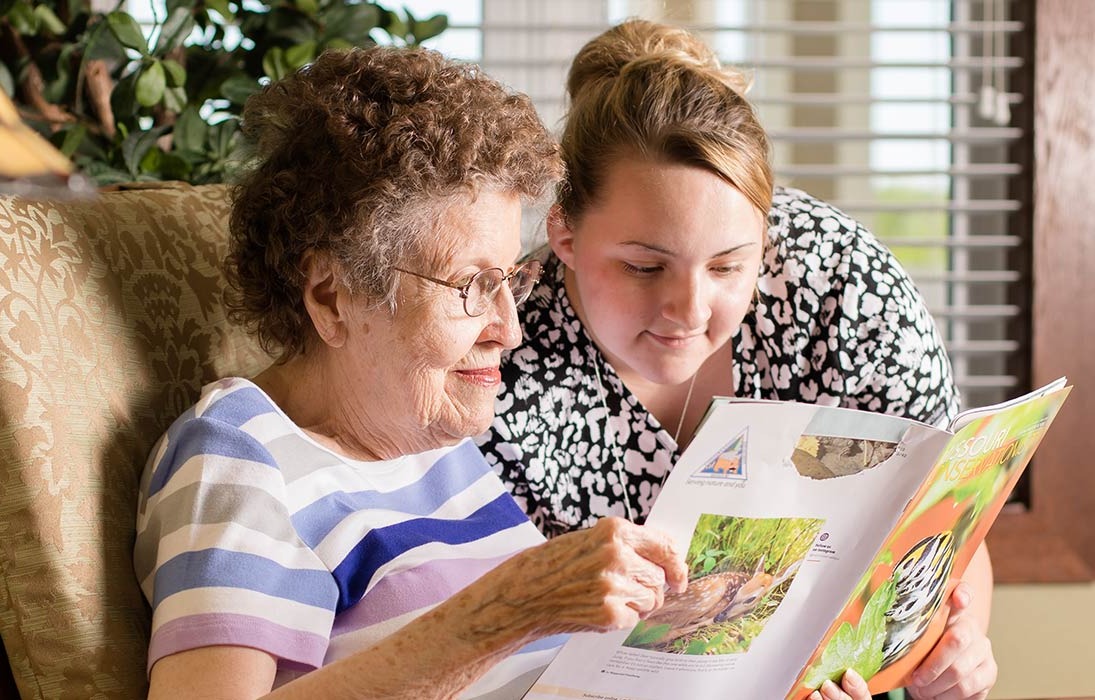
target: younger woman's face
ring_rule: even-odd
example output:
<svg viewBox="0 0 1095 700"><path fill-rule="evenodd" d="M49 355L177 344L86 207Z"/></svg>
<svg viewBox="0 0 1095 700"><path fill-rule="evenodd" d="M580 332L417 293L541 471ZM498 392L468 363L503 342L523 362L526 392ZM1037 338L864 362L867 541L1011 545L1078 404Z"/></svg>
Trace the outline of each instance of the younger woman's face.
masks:
<svg viewBox="0 0 1095 700"><path fill-rule="evenodd" d="M691 378L709 357L731 340L752 302L763 251L765 216L736 188L705 168L622 157L609 166L600 197L570 227L555 216L549 218L549 238L554 251L567 267L567 292L588 333L621 376L641 379L656 384L678 384Z"/></svg>

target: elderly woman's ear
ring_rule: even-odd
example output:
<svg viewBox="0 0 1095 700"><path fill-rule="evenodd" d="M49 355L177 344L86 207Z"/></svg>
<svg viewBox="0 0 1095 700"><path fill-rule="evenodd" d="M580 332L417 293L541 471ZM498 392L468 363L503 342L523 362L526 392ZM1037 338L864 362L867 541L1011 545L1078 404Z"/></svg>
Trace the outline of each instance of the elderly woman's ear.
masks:
<svg viewBox="0 0 1095 700"><path fill-rule="evenodd" d="M317 334L322 342L331 347L342 347L346 341L348 334L348 323L351 311L351 295L338 273L337 264L324 254L308 251L303 257L301 265L305 278L303 289L303 298L305 306Z"/></svg>

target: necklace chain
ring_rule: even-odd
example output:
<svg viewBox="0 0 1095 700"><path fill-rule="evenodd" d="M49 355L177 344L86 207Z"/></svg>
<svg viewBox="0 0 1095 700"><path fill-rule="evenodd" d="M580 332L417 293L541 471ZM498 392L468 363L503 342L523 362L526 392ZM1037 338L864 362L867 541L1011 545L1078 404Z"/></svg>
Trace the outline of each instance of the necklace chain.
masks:
<svg viewBox="0 0 1095 700"><path fill-rule="evenodd" d="M680 445L679 438L691 400L698 373L698 371L691 378L685 400L674 435L674 441L677 445L679 451Z"/></svg>

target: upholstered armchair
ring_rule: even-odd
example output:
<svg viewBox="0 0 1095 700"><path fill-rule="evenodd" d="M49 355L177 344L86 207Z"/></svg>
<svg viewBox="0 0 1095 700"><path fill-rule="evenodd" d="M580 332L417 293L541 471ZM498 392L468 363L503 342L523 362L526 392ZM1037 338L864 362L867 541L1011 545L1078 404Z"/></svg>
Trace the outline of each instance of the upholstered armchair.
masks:
<svg viewBox="0 0 1095 700"><path fill-rule="evenodd" d="M132 566L137 481L153 441L196 397L201 384L226 374L253 374L269 361L240 331L227 325L220 304L221 274L228 206L226 188L159 184L145 188L106 193L92 201L50 203L0 196L0 633L11 671L4 694L5 669L0 658L0 698L8 700L13 680L22 699L143 698L146 692L145 657L150 621Z"/></svg>

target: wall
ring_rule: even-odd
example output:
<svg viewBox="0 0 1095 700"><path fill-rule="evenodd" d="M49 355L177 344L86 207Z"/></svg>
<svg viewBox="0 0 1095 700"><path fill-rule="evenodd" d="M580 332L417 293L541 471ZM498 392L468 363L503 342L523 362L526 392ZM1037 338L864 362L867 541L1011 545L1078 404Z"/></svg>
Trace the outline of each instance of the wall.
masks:
<svg viewBox="0 0 1095 700"><path fill-rule="evenodd" d="M990 634L1000 671L998 683L990 696L991 700L1032 700L1036 698L1060 698L1095 697L1095 641L1091 638L1095 625L1095 584L1000 584L996 586Z"/></svg>

